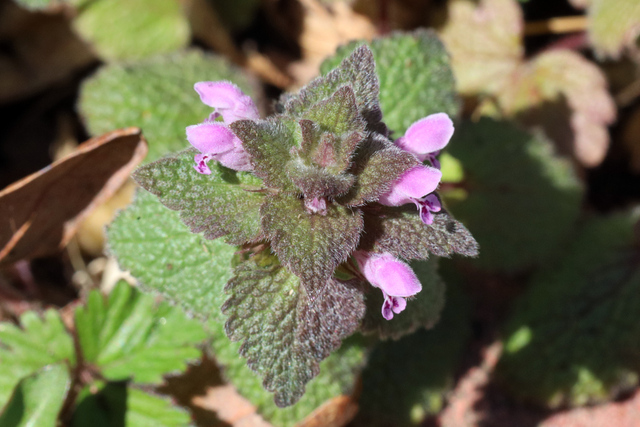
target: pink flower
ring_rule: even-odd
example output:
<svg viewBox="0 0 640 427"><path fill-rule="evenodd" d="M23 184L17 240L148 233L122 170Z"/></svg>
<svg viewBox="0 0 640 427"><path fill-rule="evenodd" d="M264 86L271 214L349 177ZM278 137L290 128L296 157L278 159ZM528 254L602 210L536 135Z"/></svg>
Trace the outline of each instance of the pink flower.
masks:
<svg viewBox="0 0 640 427"><path fill-rule="evenodd" d="M434 218L432 212L436 212L440 211L442 207L440 201L436 195L432 194L436 189L442 176L441 171L433 167L423 165L419 165L406 172L397 180L392 185L389 191L381 196L377 202L387 206L399 206L409 203L414 203L417 207L420 213L421 220L426 224L431 224Z"/></svg>
<svg viewBox="0 0 640 427"><path fill-rule="evenodd" d="M421 161L429 160L434 167L439 169L440 165L436 157L440 152L448 143L454 132L454 128L453 123L446 113L437 113L428 116L413 123L407 130L404 136L395 141L396 145L400 148L413 154Z"/></svg>
<svg viewBox="0 0 640 427"><path fill-rule="evenodd" d="M195 169L202 174L212 174L207 164L210 159L216 160L226 167L240 171L249 171L253 169L249 154L244 150L241 140L226 126L235 121L244 119L255 120L259 119L259 114L256 106L252 99L244 93L234 84L224 81L217 82L198 82L193 86L204 104L214 107L214 111L204 123L186 127L187 140L201 153L195 156ZM223 117L224 124L214 121L219 117Z"/></svg>
<svg viewBox="0 0 640 427"><path fill-rule="evenodd" d="M421 285L417 277L408 264L404 263L388 253L378 254L359 250L355 252L354 256L362 273L372 286L379 288L383 292L384 300L382 308L382 316L387 320L391 320L395 314L402 312L406 307L406 298L417 294L421 289Z"/></svg>

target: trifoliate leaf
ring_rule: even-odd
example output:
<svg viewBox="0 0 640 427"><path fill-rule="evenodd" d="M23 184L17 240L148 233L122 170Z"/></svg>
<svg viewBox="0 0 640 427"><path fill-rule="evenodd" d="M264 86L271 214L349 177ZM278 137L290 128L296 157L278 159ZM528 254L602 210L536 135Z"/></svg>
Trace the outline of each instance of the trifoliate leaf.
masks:
<svg viewBox="0 0 640 427"><path fill-rule="evenodd" d="M172 405L169 400L137 389L122 382L116 383L104 383L98 382L80 391L71 423L71 427L111 427L115 426L128 427L186 427L191 425L189 414L184 410Z"/></svg>
<svg viewBox="0 0 640 427"><path fill-rule="evenodd" d="M356 183L346 195L339 198L339 202L348 206L359 206L371 201L376 201L380 196L388 191L393 183L405 172L419 164L415 156L410 153L400 149L379 134L369 134L367 138L356 151L353 160L353 167L348 171L357 176Z"/></svg>
<svg viewBox="0 0 640 427"><path fill-rule="evenodd" d="M463 123L457 127L452 141L448 147L448 152L462 163L466 179L461 186L469 192L465 200L450 200L449 208L470 230L482 249L481 255L473 262L483 268L511 272L533 266L555 258L562 249L562 244L572 232L580 211L580 206L583 190L569 162L555 156L553 148L540 133L533 135L521 130L509 123L483 119L476 123Z"/></svg>
<svg viewBox="0 0 640 427"><path fill-rule="evenodd" d="M573 51L565 50L552 50L543 53L522 64L515 75L508 79L492 100L487 101L480 109L488 110L487 104L497 102L502 115L515 118L529 128L542 127L547 135L556 143L561 153L572 154L585 166L596 166L602 162L609 146L609 136L608 127L616 118L616 107L607 87L606 78L598 67Z"/></svg>
<svg viewBox="0 0 640 427"><path fill-rule="evenodd" d="M368 232L363 235L359 249L376 252L387 252L405 259L427 259L430 254L442 257L447 257L455 253L474 257L478 255L478 245L473 237L465 227L444 211L435 214L434 222L429 225L423 223L413 206L404 206L399 208L379 207L370 215L365 214L365 228Z"/></svg>
<svg viewBox="0 0 640 427"><path fill-rule="evenodd" d="M143 58L151 55L171 52L185 46L189 42L190 34L188 21L179 3L173 0L96 0L88 3L82 7L78 16L73 22L74 28L81 37L89 41L100 56L109 60L131 60Z"/></svg>
<svg viewBox="0 0 640 427"><path fill-rule="evenodd" d="M224 321L219 309L225 300L223 289L232 272L231 260L236 249L232 246L225 244L221 239L207 240L198 234L194 234L180 221L178 213L168 210L152 195L144 191L139 191L133 204L118 215L108 230L108 238L111 252L116 256L121 267L138 279L143 289L160 293L168 300L181 306L189 312L202 318L213 317Z"/></svg>
<svg viewBox="0 0 640 427"><path fill-rule="evenodd" d="M421 328L431 328L438 321L445 302L444 297L444 284L437 271L437 259L426 261L418 261L411 263L411 267L416 274L422 285L422 289L415 297L408 299L406 310L394 316L389 322L382 317L381 310L384 301L383 294L377 289L371 289L366 294L367 311L362 323L361 332L365 334L374 333L382 339L392 339L396 340Z"/></svg>
<svg viewBox="0 0 640 427"><path fill-rule="evenodd" d="M0 416L0 424L4 427L54 427L58 425L58 416L66 397L71 381L68 367L63 364L56 364L48 366L21 380L16 387L11 398Z"/></svg>
<svg viewBox="0 0 640 427"><path fill-rule="evenodd" d="M384 115L383 120L396 137L401 136L412 123L430 114L444 112L452 116L457 116L459 109L459 103L456 96L453 76L449 63L449 57L438 37L431 31L419 30L412 33L393 33L388 37L373 40L369 45L375 59L376 69L380 83L380 106ZM326 74L359 45L364 42L355 42L339 48L334 56L326 60L321 66L321 73Z"/></svg>
<svg viewBox="0 0 640 427"><path fill-rule="evenodd" d="M130 379L138 383L160 384L164 375L184 371L187 362L197 359L201 353L196 346L206 338L207 334L199 322L189 319L179 307L171 307L167 303L157 304L153 296L140 293L125 282L120 281L106 299L97 291L90 292L86 307L79 308L75 313L76 329L84 360L95 365L105 379L116 381Z"/></svg>
<svg viewBox="0 0 640 427"><path fill-rule="evenodd" d="M338 265L345 261L357 246L363 227L362 213L329 202L325 213L308 213L304 206L304 201L295 197L279 194L267 196L266 201L260 209L263 229L279 259L294 273L302 279L308 292L315 298L316 285L325 283L331 276Z"/></svg>
<svg viewBox="0 0 640 427"><path fill-rule="evenodd" d="M195 233L204 232L204 237L211 240L225 235L226 241L233 244L240 244L257 241L263 238L260 222L259 209L264 201L264 195L259 191L262 187L262 181L250 173L231 170L217 163L211 162L211 175L199 174L194 168L194 156L197 152L192 149L180 153L173 157L162 159L137 169L134 174L134 179L144 188L157 196L164 205L171 209L180 211L181 220Z"/></svg>
<svg viewBox="0 0 640 427"><path fill-rule="evenodd" d="M637 211L631 214L619 214L604 218L593 219L586 224L564 257L535 276L528 290L515 305L512 316L507 323L503 355L497 367L497 373L502 383L517 396L553 407L566 404L582 405L611 399L637 386L640 373L637 356L640 352L640 325L637 321L637 314L640 309L640 272L637 261L640 254L634 238L634 229L640 216Z"/></svg>
<svg viewBox="0 0 640 427"><path fill-rule="evenodd" d="M588 30L589 37L598 55L619 59L623 50L628 49L636 58L640 51L638 40L640 33L640 3L635 0L591 0L588 12L589 23Z"/></svg>
<svg viewBox="0 0 640 427"><path fill-rule="evenodd" d="M305 113L314 105L330 97L343 86L350 86L355 96L360 114L367 124L367 130L380 132L386 134L386 128L380 121L382 117L379 102L379 86L373 54L368 46L359 46L350 49L336 61L333 64L334 70L325 69L326 76L318 77L302 89L297 95L289 94L285 95L282 100L286 112L296 117L304 118Z"/></svg>
<svg viewBox="0 0 640 427"><path fill-rule="evenodd" d="M242 142L244 148L250 155L255 175L263 179L266 186L272 187L291 192L295 192L296 188L288 177L285 166L292 158L292 149L302 146L302 130L296 120L281 116L277 119L270 119L258 121L242 120L233 123L229 126Z"/></svg>
<svg viewBox="0 0 640 427"><path fill-rule="evenodd" d="M229 316L224 328L232 341L244 341L239 351L247 360L250 368L265 377L263 384L266 389L275 393L275 404L280 407L290 406L298 401L305 391L305 384L319 373L319 362L340 346L341 341L357 329L365 310L362 293L356 286L329 279L313 298L308 295L300 279L279 263L278 259L271 255L259 254L236 267L234 274L225 289L231 296L223 305L223 312Z"/></svg>
<svg viewBox="0 0 640 427"><path fill-rule="evenodd" d="M46 310L42 318L32 311L25 312L20 318L20 327L7 322L0 323L0 408L4 405L11 394L13 389L22 378L49 364L61 362L66 362L73 366L75 362L75 352L72 338L67 332L57 311L53 310Z"/></svg>
<svg viewBox="0 0 640 427"><path fill-rule="evenodd" d="M456 79L456 88L462 95L475 95L481 93L496 93L505 84L521 62L524 51L522 44L523 16L520 6L513 0L482 0L478 2L471 0L454 0L448 3L447 20L439 33L452 56L451 63Z"/></svg>
<svg viewBox="0 0 640 427"><path fill-rule="evenodd" d="M454 377L466 343L471 333L469 314L470 309L468 300L457 286L447 286L447 300L440 322L431 330L422 330L396 341L381 342L371 354L368 365L362 375L362 393L360 399L360 410L354 424L358 426L407 426L421 423L426 415L436 414L443 408L446 394L454 384ZM414 302L410 301L406 310L409 310Z"/></svg>
<svg viewBox="0 0 640 427"><path fill-rule="evenodd" d="M146 160L153 161L170 152L179 151L189 146L185 134L186 126L199 123L208 117L212 110L201 102L198 95L193 89L194 83L199 81L220 80L229 80L236 84L246 93L252 95L252 90L245 75L220 57L209 55L196 51L188 51L154 58L126 65L111 64L102 68L82 85L80 96L79 108L89 132L94 135L99 135L117 128L136 126L142 128L149 145L149 153Z"/></svg>

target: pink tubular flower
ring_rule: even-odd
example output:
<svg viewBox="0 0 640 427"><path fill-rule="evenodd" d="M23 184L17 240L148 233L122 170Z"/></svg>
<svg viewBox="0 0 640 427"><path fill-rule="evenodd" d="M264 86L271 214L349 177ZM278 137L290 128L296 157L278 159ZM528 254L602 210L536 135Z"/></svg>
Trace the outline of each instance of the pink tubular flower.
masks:
<svg viewBox="0 0 640 427"><path fill-rule="evenodd" d="M397 180L392 185L389 191L381 196L377 202L387 206L399 206L413 202L417 207L420 213L421 220L426 224L431 224L434 218L432 212L436 212L440 211L442 207L440 201L436 195L432 194L437 187L442 176L441 171L433 167L423 165L419 165L406 172Z"/></svg>
<svg viewBox="0 0 640 427"><path fill-rule="evenodd" d="M355 252L354 256L362 273L372 286L379 288L383 292L384 298L384 302L382 308L382 316L387 320L391 320L395 314L402 312L406 307L406 298L417 294L421 289L421 285L416 275L408 265L388 253L378 254L359 250Z"/></svg>
<svg viewBox="0 0 640 427"><path fill-rule="evenodd" d="M218 161L226 167L240 171L249 171L253 169L249 154L244 150L241 140L226 126L235 121L245 119L255 120L259 118L257 107L251 98L245 94L234 84L224 81L217 82L198 82L193 87L199 95L203 103L214 108L214 111L204 123L187 127L186 132L190 144L201 152L195 156L195 169L202 174L212 174L207 164L209 160L213 159ZM213 120L222 116L224 123L218 123Z"/></svg>
<svg viewBox="0 0 640 427"><path fill-rule="evenodd" d="M448 143L454 132L454 128L453 123L446 113L437 113L428 116L413 123L407 130L404 136L395 141L396 145L400 148L413 154L421 161L429 160L434 167L440 169L440 164L436 157L440 152Z"/></svg>

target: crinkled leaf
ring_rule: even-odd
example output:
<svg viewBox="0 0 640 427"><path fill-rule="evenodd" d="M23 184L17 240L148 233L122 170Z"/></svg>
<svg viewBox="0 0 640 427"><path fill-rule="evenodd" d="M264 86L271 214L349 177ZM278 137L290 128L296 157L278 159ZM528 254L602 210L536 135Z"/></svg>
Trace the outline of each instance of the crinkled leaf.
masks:
<svg viewBox="0 0 640 427"><path fill-rule="evenodd" d="M476 123L464 123L458 126L454 138L448 148L450 154L460 160L464 168L466 180L461 184L468 194L463 200L450 200L449 206L452 212L469 228L482 248L481 256L473 262L483 268L512 272L554 259L562 249L562 244L571 234L579 214L583 190L569 162L555 156L553 148L540 133L533 135L521 130L509 123L483 119Z"/></svg>
<svg viewBox="0 0 640 427"><path fill-rule="evenodd" d="M281 194L268 196L261 210L263 229L279 259L297 275L302 278L307 290L315 297L315 284L323 284L331 276L338 265L346 260L357 246L363 226L362 213L328 202L326 214L311 214L306 211L303 200Z"/></svg>
<svg viewBox="0 0 640 427"><path fill-rule="evenodd" d="M336 91L333 95L326 99L318 102L314 104L303 114L303 118L313 121L319 126L322 131L334 133L339 136L356 131L360 132L364 131L365 125L361 118L359 117L356 96L351 86L343 86Z"/></svg>
<svg viewBox="0 0 640 427"><path fill-rule="evenodd" d="M58 415L64 403L71 381L68 367L63 364L55 364L46 367L20 381L16 387L11 398L0 416L0 424L4 427L54 427L58 425Z"/></svg>
<svg viewBox="0 0 640 427"><path fill-rule="evenodd" d="M459 103L455 93L455 83L449 63L449 57L438 37L431 31L419 30L411 33L392 33L389 37L374 39L369 45L377 65L376 71L380 82L380 106L384 115L383 122L394 132L396 137L402 135L413 122L432 113L444 112L452 116L457 116L459 109ZM338 65L339 61L364 42L355 42L339 48L334 56L326 60L321 67L321 72L325 74Z"/></svg>
<svg viewBox="0 0 640 427"><path fill-rule="evenodd" d="M367 129L376 131L386 134L386 128L380 121L382 117L379 102L379 84L376 72L376 66L373 55L369 47L363 45L350 50L340 58L340 64L335 63L336 68L330 71L326 70L327 74L317 78L299 91L298 95L288 94L282 100L286 113L302 118L313 105L330 97L343 86L350 86L355 96L360 114L367 124Z"/></svg>
<svg viewBox="0 0 640 427"><path fill-rule="evenodd" d="M195 150L189 149L173 157L165 158L139 168L134 174L134 179L144 188L157 196L164 205L171 209L180 211L181 220L195 233L204 232L204 237L211 240L224 235L227 242L237 244L256 241L263 238L260 222L259 209L264 200L264 195L259 191L262 187L262 181L250 173L234 171L214 162L210 164L211 175L199 174L194 168L194 160Z"/></svg>
<svg viewBox="0 0 640 427"><path fill-rule="evenodd" d="M232 296L224 303L223 312L229 317L225 325L226 332L232 341L244 341L239 351L247 360L250 368L265 377L263 384L266 389L275 393L275 404L281 407L289 406L297 402L304 393L306 383L319 373L319 362L340 346L341 341L357 329L365 310L362 291L356 286L329 279L313 299L309 297L299 278L281 265L273 255L259 254L237 266L231 279L224 290Z"/></svg>
<svg viewBox="0 0 640 427"><path fill-rule="evenodd" d="M398 148L383 137L377 134L369 134L367 139L361 143L354 156L353 165L349 172L358 176L356 182L347 195L339 198L339 202L351 206L357 206L376 200L390 189L391 184L395 181L405 172L419 164L414 155Z"/></svg>
<svg viewBox="0 0 640 427"><path fill-rule="evenodd" d="M79 110L84 119L89 132L94 135L105 133L119 127L136 126L142 128L149 143L149 153L145 161L153 161L168 153L181 150L189 146L185 138L185 127L202 122L212 112L211 108L202 103L193 88L195 82L213 80L228 80L238 85L245 93L252 95L251 87L245 74L234 68L221 57L206 55L195 50L157 57L128 65L112 64L105 66L83 84L80 95Z"/></svg>
<svg viewBox="0 0 640 427"><path fill-rule="evenodd" d="M478 255L478 244L468 230L445 211L435 214L434 222L429 225L424 224L412 205L398 208L381 207L364 216L367 233L363 235L359 249L377 252L388 252L405 259L427 259L430 254L443 257L447 257L455 253L474 257Z"/></svg>
<svg viewBox="0 0 640 427"><path fill-rule="evenodd" d="M515 0L482 0L478 2L470 0L453 0L448 3L447 20L439 33L452 56L451 63L456 78L457 90L463 95L474 95L480 93L495 93L505 84L521 62L523 55L522 37L523 23L522 10Z"/></svg>
<svg viewBox="0 0 640 427"><path fill-rule="evenodd" d="M591 0L588 12L589 25L588 30L590 40L598 55L619 59L623 50L627 49L639 59L637 56L640 52L640 47L638 43L638 37L640 37L640 2L633 0Z"/></svg>
<svg viewBox="0 0 640 427"><path fill-rule="evenodd" d="M280 116L276 119L270 119L257 121L241 120L233 123L229 126L242 142L244 148L250 155L255 175L263 179L265 185L292 192L297 190L287 175L285 165L292 157L292 150L301 146L302 140L302 131L299 124L291 118Z"/></svg>
<svg viewBox="0 0 640 427"><path fill-rule="evenodd" d="M115 425L123 427L185 427L191 425L189 414L183 409L175 406L167 399L129 386L125 383L103 383L99 382L86 387L80 391L71 423L71 427L111 427Z"/></svg>
<svg viewBox="0 0 640 427"><path fill-rule="evenodd" d="M467 341L471 334L469 301L457 286L447 286L447 300L440 322L431 330L422 330L396 341L381 342L371 354L368 365L362 376L362 393L360 399L360 410L354 424L365 426L407 426L421 423L426 416L438 413L444 407L446 394L453 387L455 375ZM413 301L408 303L407 310L409 310Z"/></svg>
<svg viewBox="0 0 640 427"><path fill-rule="evenodd" d="M167 53L186 46L190 38L189 24L180 4L173 0L97 0L89 2L81 8L79 15L73 22L74 28L80 35L91 43L100 56L109 60L133 60L156 54Z"/></svg>
<svg viewBox="0 0 640 427"><path fill-rule="evenodd" d="M619 214L605 218L593 219L586 224L564 257L535 276L528 290L515 305L512 316L507 322L504 351L496 371L502 383L518 396L553 407L564 404L579 405L609 400L637 386L640 369L638 358L640 351L640 324L636 321L640 307L640 273L638 261L640 254L634 236L634 229L640 216L637 211L631 214Z"/></svg>
<svg viewBox="0 0 640 427"><path fill-rule="evenodd" d="M75 313L76 329L84 360L95 365L100 370L103 377L114 381L132 379L136 382L157 384L162 382L164 375L184 371L187 362L195 360L201 355L196 345L203 341L207 335L201 324L194 320L188 319L180 308L170 306L166 303L157 304L153 296L143 294L121 280L105 300L98 290L89 294L86 307L79 307Z"/></svg>
<svg viewBox="0 0 640 427"><path fill-rule="evenodd" d="M575 52L567 50L552 50L541 54L520 66L518 70L496 94L496 99L502 114L516 119L530 128L542 127L547 135L556 143L560 152L573 155L583 164L590 167L600 164L606 155L610 140L608 126L612 124L616 116L616 108L607 87L607 81L599 68Z"/></svg>
<svg viewBox="0 0 640 427"><path fill-rule="evenodd" d="M20 379L47 365L65 361L72 365L75 363L75 352L72 338L67 332L57 311L53 310L46 310L42 318L32 311L25 312L20 318L21 328L5 321L0 324L0 407L4 406L12 391Z"/></svg>
<svg viewBox="0 0 640 427"><path fill-rule="evenodd" d="M444 303L444 284L437 271L437 259L426 261L418 261L411 263L411 267L416 274L422 285L422 289L415 297L408 299L406 310L394 316L389 322L382 317L381 310L384 299L379 289L370 289L366 296L367 311L362 323L361 332L365 334L373 333L378 335L381 339L392 339L396 340L421 328L431 328L438 322Z"/></svg>
<svg viewBox="0 0 640 427"><path fill-rule="evenodd" d="M324 168L312 165L310 166L305 165L303 160L297 159L287 164L287 173L292 182L300 189L305 198L310 199L324 197L334 198L347 193L355 181L355 177L351 174L345 173L334 175Z"/></svg>

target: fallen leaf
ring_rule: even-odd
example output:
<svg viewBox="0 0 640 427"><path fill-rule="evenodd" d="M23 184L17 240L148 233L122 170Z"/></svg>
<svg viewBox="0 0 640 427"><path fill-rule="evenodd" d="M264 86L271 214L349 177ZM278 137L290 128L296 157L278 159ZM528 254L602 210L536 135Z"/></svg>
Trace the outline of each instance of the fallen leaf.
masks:
<svg viewBox="0 0 640 427"><path fill-rule="evenodd" d="M56 252L66 245L77 229L84 218L96 207L106 200L125 182L133 168L143 159L147 152L147 143L138 128L127 128L114 131L81 144L75 152L39 171L9 186L0 192L0 216L3 220L0 224L0 263L11 263L21 259L42 256Z"/></svg>
<svg viewBox="0 0 640 427"><path fill-rule="evenodd" d="M631 168L635 173L640 173L640 108L636 108L631 114L630 118L627 121L622 134L622 140L630 154L630 162Z"/></svg>
<svg viewBox="0 0 640 427"><path fill-rule="evenodd" d="M306 418L296 425L296 427L342 427L349 423L355 416L358 410L358 402L351 396L342 395L333 398L327 401L306 417Z"/></svg>

